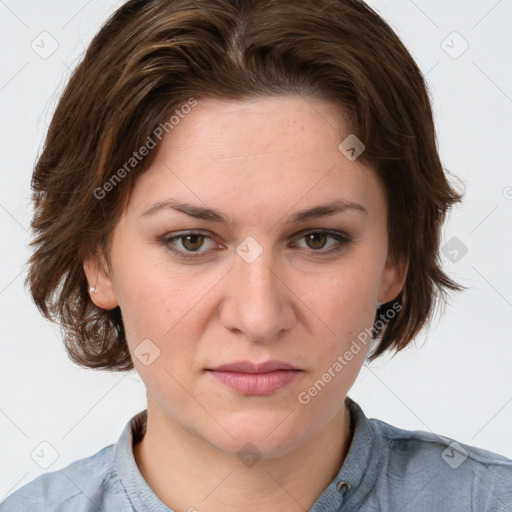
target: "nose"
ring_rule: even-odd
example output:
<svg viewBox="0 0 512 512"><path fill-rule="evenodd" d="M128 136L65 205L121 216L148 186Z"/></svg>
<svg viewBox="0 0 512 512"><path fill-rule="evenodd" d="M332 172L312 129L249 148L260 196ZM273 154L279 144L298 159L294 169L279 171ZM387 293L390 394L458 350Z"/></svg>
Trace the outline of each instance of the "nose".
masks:
<svg viewBox="0 0 512 512"><path fill-rule="evenodd" d="M281 333L291 328L296 323L296 314L293 306L296 301L292 292L283 276L278 275L275 262L272 261L272 256L264 251L255 261L249 262L235 254L233 269L227 274L225 298L222 305L221 320L225 328L243 333L250 340L260 342L269 342L276 341Z"/></svg>

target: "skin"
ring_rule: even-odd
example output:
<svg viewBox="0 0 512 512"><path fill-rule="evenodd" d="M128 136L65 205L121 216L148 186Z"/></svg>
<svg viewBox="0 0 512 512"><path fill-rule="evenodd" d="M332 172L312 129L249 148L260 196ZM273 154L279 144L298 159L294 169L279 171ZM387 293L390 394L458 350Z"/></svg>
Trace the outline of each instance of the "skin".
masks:
<svg viewBox="0 0 512 512"><path fill-rule="evenodd" d="M306 405L299 402L298 393L308 390L366 328L373 326L377 302L388 302L397 296L405 282L406 268L397 268L388 257L387 210L384 187L372 168L346 158L337 147L351 132L341 111L326 101L294 96L262 97L241 102L203 99L163 140L152 166L138 178L127 207L112 233L109 268L104 260L91 256L83 265L90 284L99 291L90 298L105 310L120 306L134 366L147 387L148 428L144 440L133 448L140 471L161 501L176 511L308 510L339 471L351 442L350 415L343 402L366 357L367 345ZM244 396L213 378L206 368L241 360L260 362L271 359L283 360L302 370L291 383L268 396ZM167 207L143 216L152 205L171 199L217 209L235 222L228 225L194 218ZM340 199L360 204L365 211L353 209L292 225L285 222L296 211ZM133 353L145 338L159 348L161 354L147 367ZM235 250L248 237L252 237L263 251L252 263L239 256ZM351 240L343 245L327 235L314 241L300 232L330 229L348 234ZM236 454L250 441L262 458L249 468ZM162 240L164 236L186 230L200 230L211 238ZM203 253L196 259L185 259L171 252L169 246L177 250ZM339 246L341 250L322 256L330 248Z"/></svg>

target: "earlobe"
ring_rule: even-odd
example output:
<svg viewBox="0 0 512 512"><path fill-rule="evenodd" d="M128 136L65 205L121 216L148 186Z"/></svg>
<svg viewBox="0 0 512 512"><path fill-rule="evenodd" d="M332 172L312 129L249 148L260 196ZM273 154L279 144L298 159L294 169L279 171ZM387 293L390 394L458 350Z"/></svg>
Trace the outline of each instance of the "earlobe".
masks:
<svg viewBox="0 0 512 512"><path fill-rule="evenodd" d="M84 259L83 268L88 282L90 298L94 304L103 309L109 310L119 306L110 274L105 261L96 254Z"/></svg>
<svg viewBox="0 0 512 512"><path fill-rule="evenodd" d="M378 299L379 303L386 303L391 301L397 297L403 288L406 280L409 265L409 261L396 263L389 256L384 270Z"/></svg>

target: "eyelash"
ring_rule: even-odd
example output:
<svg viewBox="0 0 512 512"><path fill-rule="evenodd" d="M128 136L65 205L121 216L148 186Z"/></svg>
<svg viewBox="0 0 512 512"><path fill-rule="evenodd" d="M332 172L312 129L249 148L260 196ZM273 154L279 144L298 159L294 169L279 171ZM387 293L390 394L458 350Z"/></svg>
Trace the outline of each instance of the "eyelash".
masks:
<svg viewBox="0 0 512 512"><path fill-rule="evenodd" d="M351 243L351 239L343 232L326 230L309 230L298 234L299 239L303 238L309 235L316 234L327 235L335 240L339 243L327 250L310 250L307 255L322 256L328 256L337 253L345 246ZM199 231L189 231L176 234L166 235L159 240L168 250L182 258L187 259L191 259L203 257L207 253L204 251L184 251L176 249L172 246L172 242L186 237L192 235L201 236L211 240L211 238L207 233Z"/></svg>

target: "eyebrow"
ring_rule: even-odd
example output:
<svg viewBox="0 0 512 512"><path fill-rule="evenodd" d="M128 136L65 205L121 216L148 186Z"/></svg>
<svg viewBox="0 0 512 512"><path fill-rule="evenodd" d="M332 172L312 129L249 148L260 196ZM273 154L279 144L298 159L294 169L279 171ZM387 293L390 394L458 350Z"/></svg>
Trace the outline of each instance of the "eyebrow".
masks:
<svg viewBox="0 0 512 512"><path fill-rule="evenodd" d="M226 225L235 224L232 220L217 209L188 204L174 199L169 199L164 201L156 203L142 213L140 217L153 215L163 210L170 209L181 212L189 216L199 219L220 223ZM284 224L296 224L304 222L308 220L321 218L349 210L359 211L368 215L368 211L360 204L342 199L333 201L295 212Z"/></svg>

